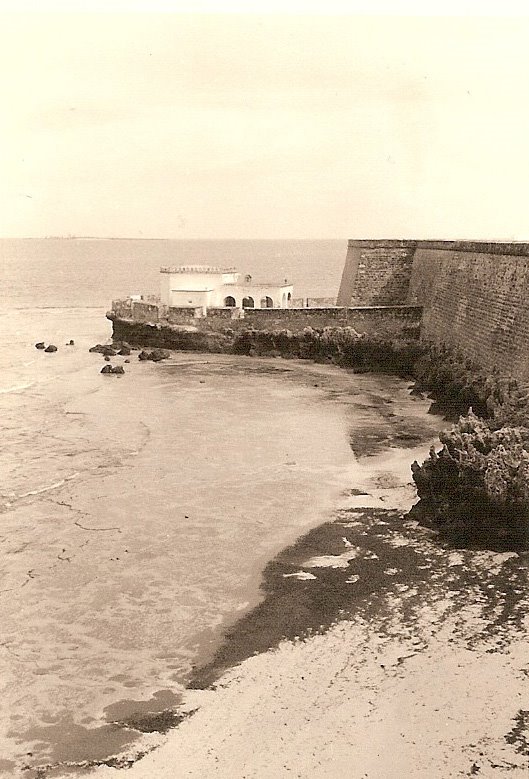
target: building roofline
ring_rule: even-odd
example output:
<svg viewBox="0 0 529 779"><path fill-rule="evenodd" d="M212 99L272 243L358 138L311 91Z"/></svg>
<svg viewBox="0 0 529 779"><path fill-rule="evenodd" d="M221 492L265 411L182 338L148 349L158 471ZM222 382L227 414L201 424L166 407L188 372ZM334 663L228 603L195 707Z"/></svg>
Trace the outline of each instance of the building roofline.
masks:
<svg viewBox="0 0 529 779"><path fill-rule="evenodd" d="M236 281L238 282L228 282L223 286L234 286L246 289L254 289L264 287L273 287L280 288L293 286L293 282L288 281L286 282L269 282L242 282Z"/></svg>

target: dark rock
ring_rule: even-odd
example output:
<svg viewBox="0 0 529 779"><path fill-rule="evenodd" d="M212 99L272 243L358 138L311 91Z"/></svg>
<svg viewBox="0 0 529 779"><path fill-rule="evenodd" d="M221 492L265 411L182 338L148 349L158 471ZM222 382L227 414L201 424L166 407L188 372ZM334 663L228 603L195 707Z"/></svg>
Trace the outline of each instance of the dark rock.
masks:
<svg viewBox="0 0 529 779"><path fill-rule="evenodd" d="M125 372L123 366L119 365L111 368L111 372L114 374L124 374Z"/></svg>
<svg viewBox="0 0 529 779"><path fill-rule="evenodd" d="M143 350L139 353L138 357L140 361L144 361L149 360L156 362L167 359L171 356L171 352L167 350L157 348L149 352L150 351Z"/></svg>
<svg viewBox="0 0 529 779"><path fill-rule="evenodd" d="M157 348L152 351L150 359L156 362L161 360L168 359L172 354L167 350Z"/></svg>
<svg viewBox="0 0 529 779"><path fill-rule="evenodd" d="M105 356L116 356L116 350L112 346L108 345L97 344L89 349L89 352L101 353Z"/></svg>
<svg viewBox="0 0 529 779"><path fill-rule="evenodd" d="M71 346L75 345L75 343L73 339L69 339L71 340L65 345Z"/></svg>
<svg viewBox="0 0 529 779"><path fill-rule="evenodd" d="M410 391L410 396L419 398L420 399L424 399L424 393L416 386L414 386Z"/></svg>
<svg viewBox="0 0 529 779"><path fill-rule="evenodd" d="M105 356L104 359L107 363L108 362L110 361L110 357L109 356Z"/></svg>
<svg viewBox="0 0 529 779"><path fill-rule="evenodd" d="M126 341L116 341L113 343L113 347L117 354L124 356L128 356L131 354L132 348Z"/></svg>
<svg viewBox="0 0 529 779"><path fill-rule="evenodd" d="M102 374L109 374L113 373L113 369L111 365L107 365L103 366L100 372Z"/></svg>
<svg viewBox="0 0 529 779"><path fill-rule="evenodd" d="M39 342L35 344L35 348L40 350L44 350L45 348L45 343L43 342Z"/></svg>
<svg viewBox="0 0 529 779"><path fill-rule="evenodd" d="M129 359L125 359L124 362L125 363L130 363L130 360Z"/></svg>
<svg viewBox="0 0 529 779"><path fill-rule="evenodd" d="M57 352L58 350L56 346L52 344L50 344L43 350L48 353Z"/></svg>

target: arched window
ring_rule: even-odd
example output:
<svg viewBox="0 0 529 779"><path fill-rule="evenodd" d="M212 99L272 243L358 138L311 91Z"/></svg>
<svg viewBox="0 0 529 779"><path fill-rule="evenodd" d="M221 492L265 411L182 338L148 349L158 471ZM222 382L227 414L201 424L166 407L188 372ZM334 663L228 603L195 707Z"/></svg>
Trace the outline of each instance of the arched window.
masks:
<svg viewBox="0 0 529 779"><path fill-rule="evenodd" d="M250 296L246 297L244 297L242 303L243 308L254 308L254 299Z"/></svg>
<svg viewBox="0 0 529 779"><path fill-rule="evenodd" d="M261 299L260 303L260 307L263 308L272 308L273 306L273 301L271 297L267 296Z"/></svg>
<svg viewBox="0 0 529 779"><path fill-rule="evenodd" d="M224 301L224 306L227 307L234 307L236 306L236 302L233 296L227 296Z"/></svg>

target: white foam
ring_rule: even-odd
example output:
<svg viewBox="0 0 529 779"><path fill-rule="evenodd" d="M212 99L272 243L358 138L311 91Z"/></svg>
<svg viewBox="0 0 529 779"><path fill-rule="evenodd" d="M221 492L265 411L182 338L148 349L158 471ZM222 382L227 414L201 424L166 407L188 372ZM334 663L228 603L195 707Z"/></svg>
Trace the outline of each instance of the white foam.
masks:
<svg viewBox="0 0 529 779"><path fill-rule="evenodd" d="M283 574L283 578L295 578L301 580L316 580L317 577L312 574L308 572L302 571L296 571L298 572L287 574Z"/></svg>
<svg viewBox="0 0 529 779"><path fill-rule="evenodd" d="M28 383L14 386L14 387L0 389L0 394L6 394L23 390L27 389L35 385L35 381Z"/></svg>
<svg viewBox="0 0 529 779"><path fill-rule="evenodd" d="M61 480L50 485L45 486L41 488L29 491L21 494L17 496L17 499L22 499L28 497L37 495L56 489L62 486L67 482L71 480L76 478L79 474L79 472L75 472L73 475L68 476Z"/></svg>

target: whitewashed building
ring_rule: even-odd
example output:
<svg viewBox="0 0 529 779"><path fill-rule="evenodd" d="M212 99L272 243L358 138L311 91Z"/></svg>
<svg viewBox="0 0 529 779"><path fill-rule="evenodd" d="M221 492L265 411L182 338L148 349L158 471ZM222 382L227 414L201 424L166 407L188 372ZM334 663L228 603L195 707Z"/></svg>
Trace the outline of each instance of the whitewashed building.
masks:
<svg viewBox="0 0 529 779"><path fill-rule="evenodd" d="M289 308L293 294L293 285L286 280L282 283L253 283L251 276L247 275L240 281L240 274L233 268L222 268L198 265L161 268L161 304L170 307L202 307L203 309L225 307L250 308Z"/></svg>

